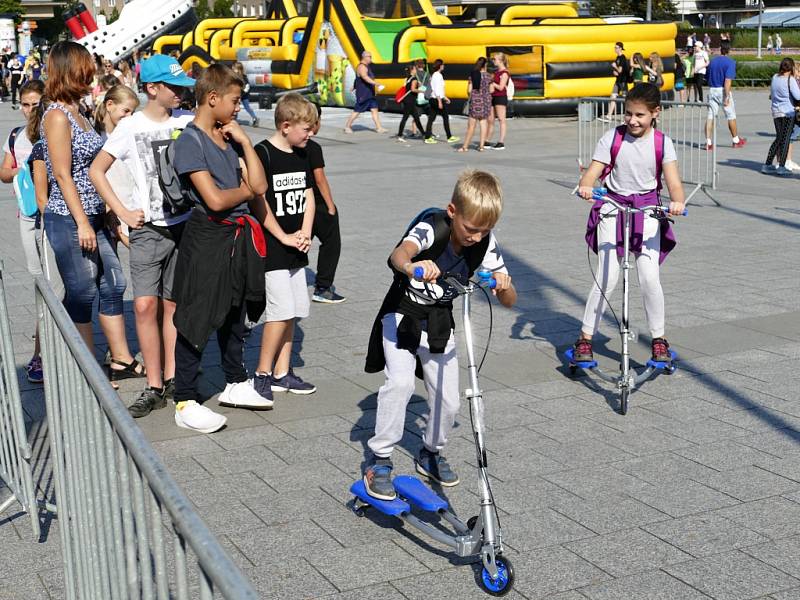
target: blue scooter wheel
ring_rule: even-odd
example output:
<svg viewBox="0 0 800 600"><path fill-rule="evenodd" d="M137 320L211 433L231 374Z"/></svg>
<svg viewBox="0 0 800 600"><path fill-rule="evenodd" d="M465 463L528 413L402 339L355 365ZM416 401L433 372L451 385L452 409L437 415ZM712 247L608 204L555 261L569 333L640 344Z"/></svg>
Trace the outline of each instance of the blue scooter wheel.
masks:
<svg viewBox="0 0 800 600"><path fill-rule="evenodd" d="M498 570L498 576L493 580L485 567L482 568L481 579L481 585L488 594L495 596L502 596L511 591L514 581L514 571L512 563L508 558L498 555L495 559L495 564Z"/></svg>

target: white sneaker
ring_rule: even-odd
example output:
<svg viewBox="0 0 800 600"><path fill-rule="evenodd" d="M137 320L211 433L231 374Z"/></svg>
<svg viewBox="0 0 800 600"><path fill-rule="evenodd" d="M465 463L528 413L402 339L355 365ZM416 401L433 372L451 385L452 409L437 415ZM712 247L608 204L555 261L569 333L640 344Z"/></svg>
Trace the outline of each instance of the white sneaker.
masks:
<svg viewBox="0 0 800 600"><path fill-rule="evenodd" d="M799 165L793 161L789 160L787 160L785 164L785 167L791 171L795 172L800 171L800 165Z"/></svg>
<svg viewBox="0 0 800 600"><path fill-rule="evenodd" d="M223 427L227 421L227 417L217 413L193 400L188 400L180 409L176 408L175 415L175 422L178 427L184 428L204 433L211 433L217 431Z"/></svg>
<svg viewBox="0 0 800 600"><path fill-rule="evenodd" d="M225 389L219 396L218 401L220 405L238 408L245 408L255 410L267 410L272 408L274 403L273 401L264 397L256 391L251 380L237 383L228 383Z"/></svg>

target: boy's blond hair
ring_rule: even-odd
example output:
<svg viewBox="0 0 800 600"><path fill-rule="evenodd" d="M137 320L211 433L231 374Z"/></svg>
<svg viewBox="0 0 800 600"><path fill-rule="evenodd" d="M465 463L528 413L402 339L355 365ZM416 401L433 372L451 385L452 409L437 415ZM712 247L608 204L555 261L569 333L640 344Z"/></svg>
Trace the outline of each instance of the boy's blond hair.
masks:
<svg viewBox="0 0 800 600"><path fill-rule="evenodd" d="M477 170L469 170L462 173L456 182L451 201L458 212L475 226L493 228L499 219L503 208L502 189L498 178L490 173Z"/></svg>
<svg viewBox="0 0 800 600"><path fill-rule="evenodd" d="M221 96L227 94L231 86L238 86L241 90L244 86L244 81L228 66L218 63L214 63L203 70L196 80L194 89L197 105L205 104L208 96L211 92L215 92Z"/></svg>
<svg viewBox="0 0 800 600"><path fill-rule="evenodd" d="M279 128L283 122L287 122L291 124L302 123L306 123L313 126L319 118L317 110L315 106L300 94L292 92L281 97L275 107L274 118L275 126Z"/></svg>

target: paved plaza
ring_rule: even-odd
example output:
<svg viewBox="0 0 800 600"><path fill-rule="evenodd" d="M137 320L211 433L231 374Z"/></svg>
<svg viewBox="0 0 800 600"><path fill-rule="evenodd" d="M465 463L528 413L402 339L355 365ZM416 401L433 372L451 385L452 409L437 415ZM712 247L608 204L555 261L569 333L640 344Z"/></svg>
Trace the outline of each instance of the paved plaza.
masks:
<svg viewBox="0 0 800 600"><path fill-rule="evenodd" d="M169 408L138 421L200 514L264 598L436 599L485 597L475 580L480 568L396 521L373 514L359 520L345 505L350 484L359 476L367 440L371 435L381 374L365 375L363 366L370 327L391 277L385 261L409 220L423 207L446 205L459 171L478 166L501 177L506 207L496 232L520 298L514 310L494 305L491 344L480 378L485 393L489 463L509 557L514 561L517 583L508 598L571 600L800 599L800 413L798 363L800 356L800 176L785 180L758 172L773 135L766 90L736 92L740 133L749 139L746 148L733 150L727 130L719 131L719 186L710 197L700 192L675 227L679 245L661 269L667 309L667 337L681 358L677 373L648 381L632 395L628 416L620 416L615 391L591 377L570 377L561 357L577 334L591 278L583 236L589 205L569 194L576 180L576 118L510 120L506 152L456 153L446 144L401 143L367 129L364 116L352 136L341 133L346 111L325 111L320 136L335 201L340 208L343 250L335 286L349 300L338 306L316 305L297 330L294 363L298 374L318 385L318 393L305 397L278 395L272 412L255 412L219 407L215 397L224 384L215 342L205 352L202 390L212 408L228 415L227 429L203 436L175 427ZM46 520L41 541L32 540L27 516L12 507L0 517L0 600L63 598L58 520ZM24 266L10 185L0 189L0 246L18 365L23 367L32 353L33 290ZM464 520L478 511L476 468L468 411L465 403L446 453L463 483L443 493ZM394 457L396 473L411 473L426 405L420 384L408 415L405 436ZM615 370L620 340L610 313L594 349L603 368ZM23 382L23 400L32 437L41 432L44 407L42 388ZM649 337L634 276L631 320L640 337L632 352L639 365L649 356ZM482 354L489 330L489 310L482 299L474 310L477 352ZM20 114L1 104L0 128L5 136ZM255 367L261 328L248 339L247 367ZM142 381L123 381L122 400L132 402ZM37 444L38 469L46 468L47 448ZM130 340L136 345L130 301L126 303ZM454 134L463 135L466 119L454 116ZM396 130L397 115L386 115L385 127ZM248 129L257 140L272 131ZM44 477L39 484L52 495L52 484ZM611 301L619 307L619 288Z"/></svg>

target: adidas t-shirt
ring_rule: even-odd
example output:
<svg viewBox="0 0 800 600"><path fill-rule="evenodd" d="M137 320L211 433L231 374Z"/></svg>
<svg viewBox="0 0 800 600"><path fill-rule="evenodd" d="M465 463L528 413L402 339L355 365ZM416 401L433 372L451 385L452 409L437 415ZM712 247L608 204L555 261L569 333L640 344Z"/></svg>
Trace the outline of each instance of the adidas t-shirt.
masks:
<svg viewBox="0 0 800 600"><path fill-rule="evenodd" d="M167 226L185 221L189 215L189 211L174 215L164 203L163 194L159 185L158 164L160 153L165 150L172 139L172 135L175 130L185 128L194 116L171 117L163 122L153 121L142 112L137 112L129 117L122 119L105 142L103 149L125 167L133 180L133 186L127 201L120 198L130 210L143 209L145 221L158 226Z"/></svg>
<svg viewBox="0 0 800 600"><path fill-rule="evenodd" d="M255 150L264 167L268 184L267 201L279 224L285 233L292 234L301 229L306 210L306 190L310 189L313 176L310 170L308 160L293 152L284 152L265 140L256 146ZM306 253L292 247L285 246L267 231L267 248L266 271L302 268L308 264L308 257Z"/></svg>
<svg viewBox="0 0 800 600"><path fill-rule="evenodd" d="M423 282L409 277L409 284L406 290L406 296L411 300L419 304L431 305L447 295L448 285L444 282ZM455 253L452 243L448 243L444 252L434 261L442 272L455 273L466 277L468 273L468 266L462 256ZM418 254L430 248L434 241L434 229L431 218L420 222L413 227L403 241L410 241L418 247ZM494 233L489 232L490 239L488 246L479 269L485 269L493 272L508 273L505 263Z"/></svg>

